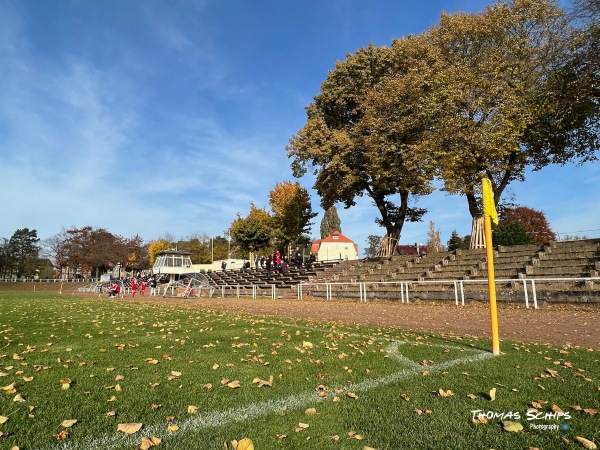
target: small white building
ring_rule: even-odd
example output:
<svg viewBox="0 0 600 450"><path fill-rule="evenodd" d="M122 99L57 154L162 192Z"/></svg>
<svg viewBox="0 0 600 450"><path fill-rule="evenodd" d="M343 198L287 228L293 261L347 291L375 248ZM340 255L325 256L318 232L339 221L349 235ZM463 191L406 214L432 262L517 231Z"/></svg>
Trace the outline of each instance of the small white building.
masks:
<svg viewBox="0 0 600 450"><path fill-rule="evenodd" d="M359 252L358 245L338 231L333 231L330 235L322 239L317 240L312 243L311 252L316 255L317 261L346 260L355 260L359 259Z"/></svg>

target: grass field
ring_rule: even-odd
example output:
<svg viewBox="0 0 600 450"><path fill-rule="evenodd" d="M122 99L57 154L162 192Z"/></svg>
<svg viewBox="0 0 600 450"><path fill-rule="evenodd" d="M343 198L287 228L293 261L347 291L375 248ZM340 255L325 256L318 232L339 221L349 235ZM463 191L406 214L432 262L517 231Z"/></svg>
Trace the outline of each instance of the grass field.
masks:
<svg viewBox="0 0 600 450"><path fill-rule="evenodd" d="M503 356L492 358L486 339L447 337L346 324L296 321L151 305L132 304L126 301L31 293L0 293L0 388L0 448L41 449L139 449L143 438L161 438L158 449L224 449L224 443L251 437L256 449L471 449L585 448L580 438L600 442L600 365L597 352L585 349L554 347L502 342ZM117 430L120 424L141 424L139 431L129 434ZM514 432L507 421L519 423L524 429Z"/></svg>

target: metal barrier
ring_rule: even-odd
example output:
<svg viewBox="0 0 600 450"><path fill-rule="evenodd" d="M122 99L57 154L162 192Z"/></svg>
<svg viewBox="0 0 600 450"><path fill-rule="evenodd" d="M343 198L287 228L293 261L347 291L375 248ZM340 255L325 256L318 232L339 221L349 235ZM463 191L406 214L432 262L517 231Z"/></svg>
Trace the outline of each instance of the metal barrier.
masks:
<svg viewBox="0 0 600 450"><path fill-rule="evenodd" d="M275 299L277 298L277 285L272 284L264 285L241 285L227 285L217 286L216 289L221 288L221 297L226 299L226 291L235 291L235 297L239 298L247 292L247 295L253 298L264 297L264 295L259 295L264 291L270 291L270 298ZM251 288L250 290L246 288Z"/></svg>
<svg viewBox="0 0 600 450"><path fill-rule="evenodd" d="M455 304L465 306L465 284L483 284L487 287L488 279L475 279L471 280L440 280L406 281L368 282L346 282L300 283L297 287L297 299L302 301L305 290L311 287L318 286L324 286L325 290L325 300L330 301L333 297L333 286L342 286L355 287L354 292L358 291L360 302L367 302L368 294L367 286L394 285L399 286L399 290L401 303L409 303L409 287L414 285L433 284L440 284L453 285L454 291ZM530 284L533 304L534 308L538 307L536 282L573 282L600 281L600 277L585 277L583 278L535 278L513 279L495 279L496 284L501 283L522 283L524 300L526 308L530 307L528 283Z"/></svg>

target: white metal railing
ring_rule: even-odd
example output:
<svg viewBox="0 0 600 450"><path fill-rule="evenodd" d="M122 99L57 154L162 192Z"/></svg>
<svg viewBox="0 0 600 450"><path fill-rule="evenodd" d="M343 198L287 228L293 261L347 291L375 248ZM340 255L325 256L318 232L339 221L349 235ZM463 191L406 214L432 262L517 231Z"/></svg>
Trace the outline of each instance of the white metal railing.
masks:
<svg viewBox="0 0 600 450"><path fill-rule="evenodd" d="M99 282L102 280L95 278L85 278L87 279L75 278L62 279L56 278L45 279L37 278L21 278L17 279L11 278L0 278L0 282L22 282L45 283L88 283Z"/></svg>
<svg viewBox="0 0 600 450"><path fill-rule="evenodd" d="M326 300L332 300L333 296L333 287L336 286L354 288L353 292L358 291L360 302L366 302L368 295L368 286L394 285L399 287L401 303L409 303L409 287L414 285L433 284L440 284L453 285L454 291L455 304L465 306L465 284L485 284L487 287L488 279L472 279L470 280L434 280L412 281L392 281L380 282L370 281L348 282L333 282L301 283L297 285L297 296L298 300L302 300L305 291L312 287L324 286ZM499 283L519 283L523 285L523 295L526 308L530 306L528 285L531 285L531 290L533 305L536 310L538 307L536 282L575 282L596 281L600 282L600 277L580 277L576 278L534 278L512 279L495 279L496 285Z"/></svg>
<svg viewBox="0 0 600 450"><path fill-rule="evenodd" d="M277 285L273 284L259 285L241 285L224 285L214 287L221 290L221 297L224 298L226 297L226 292L234 292L236 298L240 298L243 295L247 295L253 298L264 297L262 293L264 291L270 292L270 298L275 299L277 298Z"/></svg>

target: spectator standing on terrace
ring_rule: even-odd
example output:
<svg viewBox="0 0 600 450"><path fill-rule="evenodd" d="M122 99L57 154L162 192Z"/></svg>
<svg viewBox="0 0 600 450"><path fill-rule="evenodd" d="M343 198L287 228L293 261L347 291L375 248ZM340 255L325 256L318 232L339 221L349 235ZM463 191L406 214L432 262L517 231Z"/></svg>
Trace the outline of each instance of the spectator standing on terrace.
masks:
<svg viewBox="0 0 600 450"><path fill-rule="evenodd" d="M278 269L281 264L282 261L281 254L278 250L275 253L275 268L277 268Z"/></svg>
<svg viewBox="0 0 600 450"><path fill-rule="evenodd" d="M296 247L296 248L293 254L293 263L298 267L300 267L302 264L302 256L299 247Z"/></svg>
<svg viewBox="0 0 600 450"><path fill-rule="evenodd" d="M150 286L150 296L155 296L156 294L156 289L157 283L155 278L153 276L150 280L149 284Z"/></svg>
<svg viewBox="0 0 600 450"><path fill-rule="evenodd" d="M267 278L270 279L272 270L272 256L269 256L266 261Z"/></svg>
<svg viewBox="0 0 600 450"><path fill-rule="evenodd" d="M221 265L222 272L223 271L225 271L227 266L227 264L224 260Z"/></svg>

